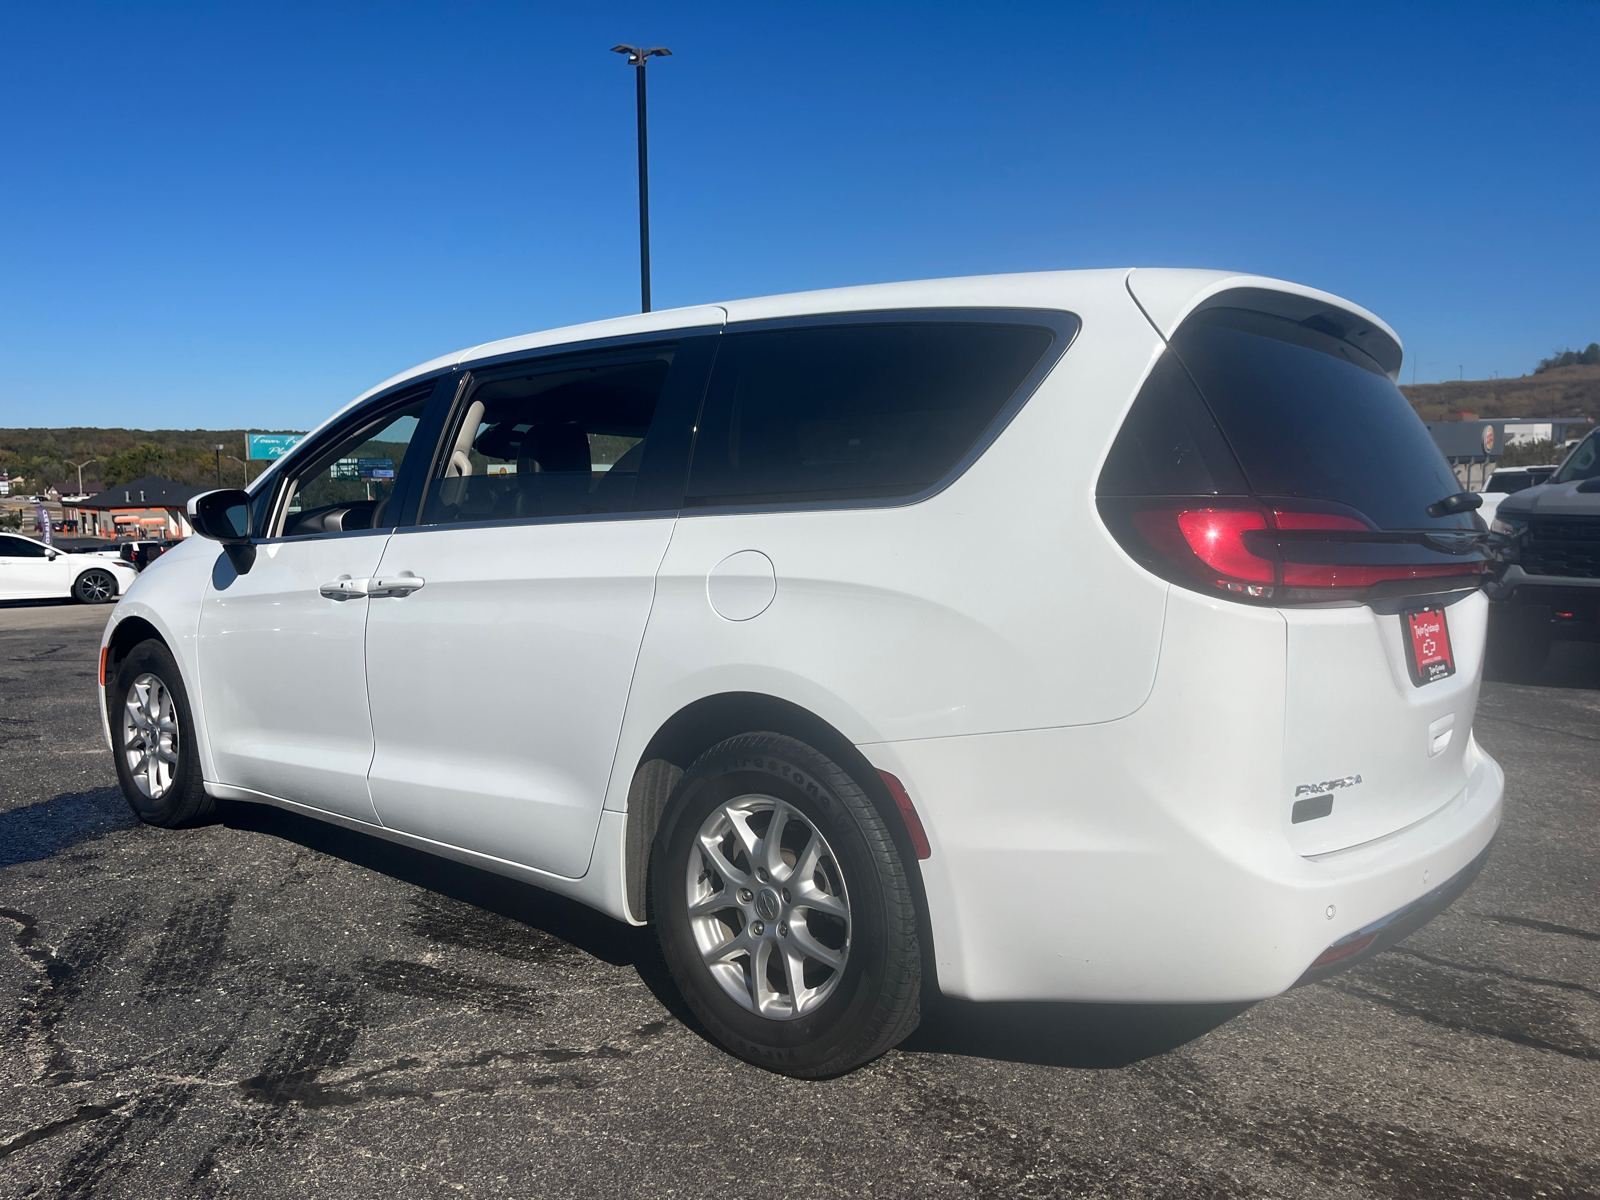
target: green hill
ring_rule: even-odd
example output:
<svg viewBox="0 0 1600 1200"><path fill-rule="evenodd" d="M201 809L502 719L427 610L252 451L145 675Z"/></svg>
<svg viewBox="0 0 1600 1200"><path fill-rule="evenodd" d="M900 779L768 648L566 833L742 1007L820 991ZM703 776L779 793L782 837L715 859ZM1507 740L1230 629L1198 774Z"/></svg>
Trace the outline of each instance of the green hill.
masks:
<svg viewBox="0 0 1600 1200"><path fill-rule="evenodd" d="M66 491L77 487L78 471L72 464L97 459L83 468L85 486L97 483L110 487L151 473L194 486L217 482L215 443L223 444L222 477L224 485L238 486L245 478L244 467L227 457L245 458L245 431L153 430L77 427L56 429L30 428L0 429L0 466L15 479L22 478L28 491L54 484ZM252 480L265 468L266 463L253 463L248 474Z"/></svg>
<svg viewBox="0 0 1600 1200"><path fill-rule="evenodd" d="M1471 381L1448 381L1434 384L1404 385L1400 388L1424 420L1441 420L1466 410L1481 418L1554 417L1577 417L1600 418L1600 364L1546 368L1534 374L1511 378Z"/></svg>

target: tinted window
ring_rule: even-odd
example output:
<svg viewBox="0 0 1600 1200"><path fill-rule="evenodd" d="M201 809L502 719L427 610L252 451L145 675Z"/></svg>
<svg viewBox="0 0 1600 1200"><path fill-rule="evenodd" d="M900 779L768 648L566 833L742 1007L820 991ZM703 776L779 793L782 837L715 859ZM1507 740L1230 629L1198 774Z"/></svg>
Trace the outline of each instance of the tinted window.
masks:
<svg viewBox="0 0 1600 1200"><path fill-rule="evenodd" d="M48 551L43 544L24 538L6 536L0 538L0 555L16 558L47 558Z"/></svg>
<svg viewBox="0 0 1600 1200"><path fill-rule="evenodd" d="M636 483L649 443L650 427L670 369L672 349L643 351L622 362L551 364L482 382L466 399L429 486L422 520L429 524L634 511Z"/></svg>
<svg viewBox="0 0 1600 1200"><path fill-rule="evenodd" d="M1427 506L1462 489L1419 417L1377 364L1358 349L1329 334L1287 320L1234 309L1212 309L1190 318L1171 341L1172 348L1188 369L1233 450L1253 492L1267 496L1317 498L1351 505L1385 528L1472 525L1471 513L1436 519L1426 516Z"/></svg>
<svg viewBox="0 0 1600 1200"><path fill-rule="evenodd" d="M1561 467L1551 478L1552 483L1564 483L1588 479L1600 474L1600 434L1591 434L1575 449Z"/></svg>
<svg viewBox="0 0 1600 1200"><path fill-rule="evenodd" d="M1169 349L1154 367L1121 429L1101 475L1097 492L1106 496L1156 496L1243 495L1249 490L1230 448L1182 364Z"/></svg>
<svg viewBox="0 0 1600 1200"><path fill-rule="evenodd" d="M972 447L1050 347L1054 332L1035 326L972 323L866 324L726 334L722 339L695 442L687 501L691 505L892 497L914 494L941 480Z"/></svg>
<svg viewBox="0 0 1600 1200"><path fill-rule="evenodd" d="M401 468L434 385L428 383L331 438L322 438L305 456L285 465L284 472L292 477L281 519L280 537L384 527L393 523L388 508Z"/></svg>

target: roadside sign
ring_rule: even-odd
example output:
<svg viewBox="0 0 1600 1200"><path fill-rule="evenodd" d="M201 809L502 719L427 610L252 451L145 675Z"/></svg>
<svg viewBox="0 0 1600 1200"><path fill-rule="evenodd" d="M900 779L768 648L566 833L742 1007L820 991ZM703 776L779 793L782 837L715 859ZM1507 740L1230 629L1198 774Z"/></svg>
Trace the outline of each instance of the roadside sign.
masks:
<svg viewBox="0 0 1600 1200"><path fill-rule="evenodd" d="M247 458L253 460L275 460L284 456L298 444L307 435L290 433L288 434L247 434Z"/></svg>
<svg viewBox="0 0 1600 1200"><path fill-rule="evenodd" d="M359 466L359 460L355 458L341 458L330 465L330 478L336 480L354 480L362 478Z"/></svg>
<svg viewBox="0 0 1600 1200"><path fill-rule="evenodd" d="M395 475L394 467L392 458L360 458L356 459L359 478L366 480L392 480Z"/></svg>

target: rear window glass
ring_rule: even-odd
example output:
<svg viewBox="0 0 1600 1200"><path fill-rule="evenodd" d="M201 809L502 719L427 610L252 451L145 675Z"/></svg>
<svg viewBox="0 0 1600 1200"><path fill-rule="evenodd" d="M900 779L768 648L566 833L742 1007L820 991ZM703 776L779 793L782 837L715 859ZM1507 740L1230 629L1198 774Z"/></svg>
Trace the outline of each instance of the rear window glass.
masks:
<svg viewBox="0 0 1600 1200"><path fill-rule="evenodd" d="M1396 386L1367 355L1336 337L1287 320L1242 310L1221 308L1200 312L1183 325L1170 343L1213 413L1254 493L1265 496L1318 498L1353 506L1385 529L1472 525L1471 513L1435 519L1426 514L1427 506L1462 489L1419 417Z"/></svg>
<svg viewBox="0 0 1600 1200"><path fill-rule="evenodd" d="M687 497L690 506L909 496L940 481L970 450L1049 349L1056 334L1038 326L977 323L867 324L726 334L721 343L697 433Z"/></svg>
<svg viewBox="0 0 1600 1200"><path fill-rule="evenodd" d="M1245 495L1250 490L1226 441L1181 361L1168 349L1152 371L1124 423L1101 475L1098 491L1103 496L1160 496Z"/></svg>

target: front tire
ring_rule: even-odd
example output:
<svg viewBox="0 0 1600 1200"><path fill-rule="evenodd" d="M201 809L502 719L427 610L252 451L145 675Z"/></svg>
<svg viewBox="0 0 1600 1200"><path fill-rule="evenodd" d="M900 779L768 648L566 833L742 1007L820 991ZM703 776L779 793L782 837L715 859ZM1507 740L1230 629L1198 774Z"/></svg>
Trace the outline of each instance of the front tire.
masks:
<svg viewBox="0 0 1600 1200"><path fill-rule="evenodd" d="M669 969L686 1001L711 1034L733 1053L757 1065L798 1078L823 1078L841 1074L878 1056L907 1036L919 1022L920 956L913 891L890 830L867 794L842 768L805 743L774 733L751 733L727 740L704 754L680 780L652 850L651 881L654 919Z"/></svg>
<svg viewBox="0 0 1600 1200"><path fill-rule="evenodd" d="M93 568L82 573L76 580L72 590L74 598L82 604L97 604L108 603L116 598L118 591L116 579L111 573L99 568Z"/></svg>
<svg viewBox="0 0 1600 1200"><path fill-rule="evenodd" d="M106 697L119 780L125 797L138 818L149 824L169 828L200 824L211 817L216 803L204 790L194 738L192 712L179 669L166 645L153 639L138 644L121 663Z"/></svg>

